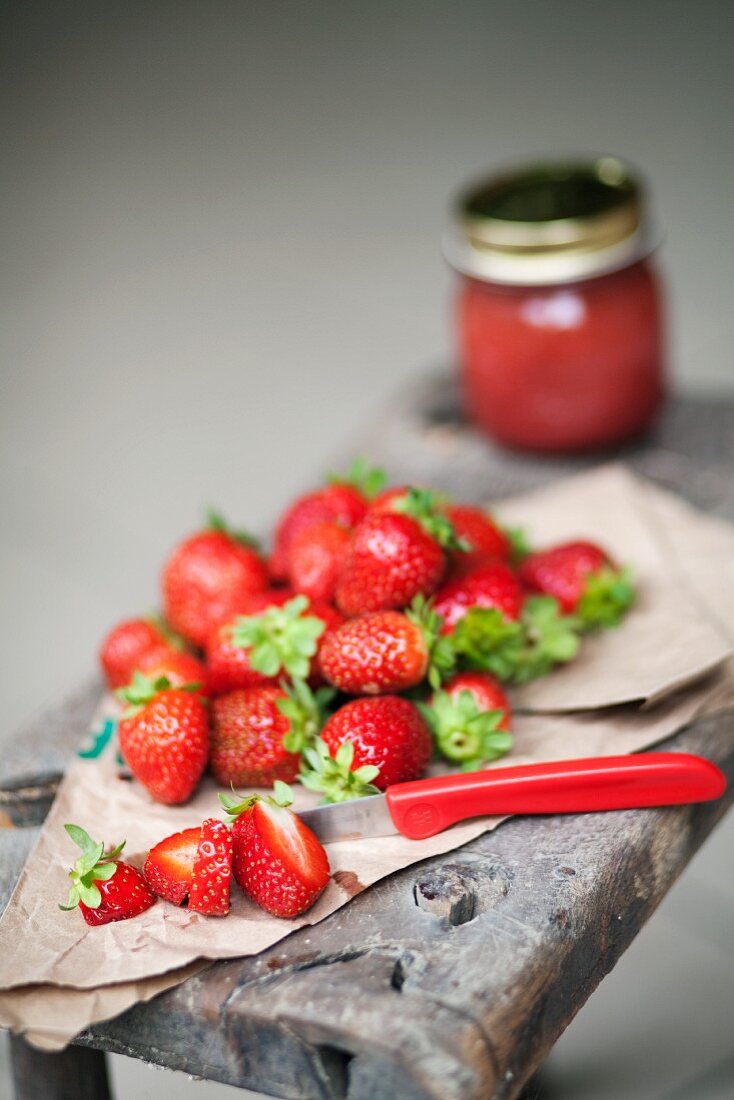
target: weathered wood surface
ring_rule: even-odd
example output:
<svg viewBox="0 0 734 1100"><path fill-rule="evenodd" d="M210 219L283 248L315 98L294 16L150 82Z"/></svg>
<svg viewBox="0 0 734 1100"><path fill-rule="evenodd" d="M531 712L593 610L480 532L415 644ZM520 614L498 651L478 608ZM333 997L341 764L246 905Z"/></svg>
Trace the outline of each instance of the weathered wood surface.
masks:
<svg viewBox="0 0 734 1100"><path fill-rule="evenodd" d="M419 1100L483 1100L514 1097L603 976L610 970L731 801L731 794L716 804L618 813L515 819L457 851L401 872L369 889L316 928L303 929L256 958L219 963L168 993L82 1035L79 1043L140 1057L194 1074L296 1100ZM553 463L549 476L544 464L500 455L452 422L450 449L445 450L450 390L440 381L411 396L373 433L366 452L389 465L396 478L432 481L469 498L502 495L568 471L576 463ZM682 403L672 410L653 447L626 452L634 465L714 511L734 517L730 471L733 432L731 404ZM32 820L41 815L47 794L96 702L94 684L67 708L56 712L54 748L44 750L50 723L43 719L2 770L7 819L23 823L25 791L31 791ZM668 748L702 753L720 764L734 781L734 710L699 722L666 743ZM11 841L37 831L31 827L0 830L6 890L28 846ZM42 784L26 761L41 758Z"/></svg>
<svg viewBox="0 0 734 1100"><path fill-rule="evenodd" d="M88 1048L70 1047L59 1053L41 1055L18 1038L11 1037L11 1055L15 1100L110 1100L110 1094L104 1054L100 1051Z"/></svg>

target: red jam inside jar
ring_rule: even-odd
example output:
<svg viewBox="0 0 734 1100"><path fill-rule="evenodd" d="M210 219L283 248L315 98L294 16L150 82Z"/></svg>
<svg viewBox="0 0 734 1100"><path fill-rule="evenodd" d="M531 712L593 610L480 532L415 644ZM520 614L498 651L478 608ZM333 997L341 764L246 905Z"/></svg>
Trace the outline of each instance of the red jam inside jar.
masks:
<svg viewBox="0 0 734 1100"><path fill-rule="evenodd" d="M449 258L462 273L456 305L461 384L468 414L480 429L505 445L533 451L574 452L614 445L641 433L653 420L664 397L661 289L649 258L650 236L641 226L639 185L616 158L603 158L591 165L545 166L505 177L470 193L461 206L464 216L459 247L446 247Z"/></svg>

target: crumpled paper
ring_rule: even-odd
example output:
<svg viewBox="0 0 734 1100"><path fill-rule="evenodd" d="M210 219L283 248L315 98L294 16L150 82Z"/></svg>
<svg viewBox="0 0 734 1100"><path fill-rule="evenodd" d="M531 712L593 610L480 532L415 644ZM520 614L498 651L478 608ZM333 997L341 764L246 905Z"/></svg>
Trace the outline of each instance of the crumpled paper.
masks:
<svg viewBox="0 0 734 1100"><path fill-rule="evenodd" d="M654 512L649 501L668 501L659 507L670 510L669 495L647 485L622 466L612 464L503 503L496 510L506 524L523 526L532 545L543 546L572 539L591 538L605 547L619 564L630 564L639 595L635 606L620 627L587 638L574 662L526 686L514 695L517 706L533 711L564 712L655 700L692 682L721 663L731 651L731 642L718 618L703 609L700 598L682 578L682 570L704 573L705 560L698 560L687 529L708 518L688 508L688 519L665 535L665 517Z"/></svg>
<svg viewBox="0 0 734 1100"><path fill-rule="evenodd" d="M207 779L187 806L169 808L156 803L120 769L108 719L116 705L106 698L83 750L86 755L71 766L0 924L0 1023L23 1033L28 1040L48 1049L62 1048L82 1027L109 1017L183 979L205 959L254 955L302 925L318 922L371 883L411 863L454 849L500 823L500 818L476 819L420 843L399 836L329 844L332 881L313 909L295 922L271 918L234 887L232 913L225 919L209 918L159 902L135 920L89 929L78 913L62 914L56 904L67 892L66 872L76 853L62 826L70 820L110 843L127 836L126 858L140 867L149 847L165 836L219 812L214 783ZM644 595L621 627L586 641L580 662L516 693L515 703L537 711L515 716L515 750L496 765L637 751L660 741L715 704L721 707L734 697L729 628L734 619L708 578L709 562L734 561L734 527L705 517L675 498L640 481L619 467L604 468L503 505L502 517L522 520L532 538L545 541L584 535L600 540L622 561L631 563ZM564 696L553 681L566 679L568 713L561 713ZM313 804L315 795L298 789L298 806ZM734 605L733 585L725 598Z"/></svg>

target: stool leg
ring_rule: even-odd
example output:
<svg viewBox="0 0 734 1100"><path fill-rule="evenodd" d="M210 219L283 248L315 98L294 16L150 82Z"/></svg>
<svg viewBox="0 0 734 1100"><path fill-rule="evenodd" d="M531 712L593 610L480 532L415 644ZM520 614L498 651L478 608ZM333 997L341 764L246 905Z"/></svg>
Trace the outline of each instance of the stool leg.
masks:
<svg viewBox="0 0 734 1100"><path fill-rule="evenodd" d="M34 1049L17 1036L11 1036L11 1057L16 1100L111 1100L104 1052L82 1047L70 1046L65 1050L57 1053L50 1053Z"/></svg>

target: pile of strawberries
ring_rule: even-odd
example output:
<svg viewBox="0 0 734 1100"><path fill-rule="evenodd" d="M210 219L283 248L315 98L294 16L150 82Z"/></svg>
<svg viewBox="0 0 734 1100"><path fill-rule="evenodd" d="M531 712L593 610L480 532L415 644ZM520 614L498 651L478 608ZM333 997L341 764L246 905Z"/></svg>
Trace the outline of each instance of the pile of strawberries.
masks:
<svg viewBox="0 0 734 1100"><path fill-rule="evenodd" d="M627 570L617 568L603 549L589 542L572 542L533 552L480 508L454 503L429 489L400 486L383 489L383 476L359 461L348 475L296 499L281 517L268 559L248 535L229 529L218 515L211 516L209 526L181 543L166 562L162 577L163 619L132 619L119 624L105 638L99 654L107 682L128 705L119 723L119 748L132 774L157 800L171 805L188 800L207 767L225 787L276 788L275 797L226 800L234 828L212 818L152 848L139 889L201 912L221 914L228 910L230 874L254 900L280 915L295 915L313 903L328 879L328 861L318 841L289 809L289 783L298 781L332 801L361 796L421 776L434 754L466 769L480 768L511 748L510 707L503 685L520 684L574 658L584 631L615 625L634 600ZM118 877L110 868L123 865L72 826L83 854L72 874L74 900L87 908Z"/></svg>

